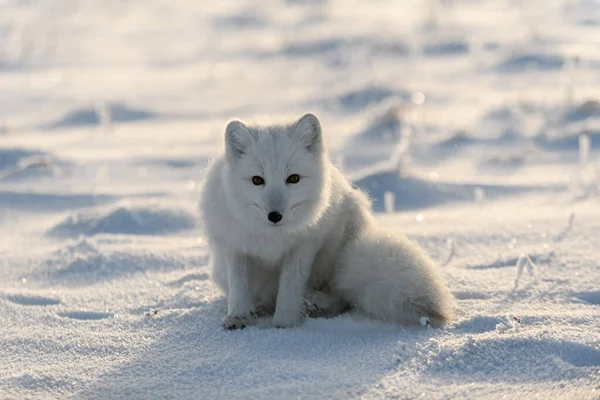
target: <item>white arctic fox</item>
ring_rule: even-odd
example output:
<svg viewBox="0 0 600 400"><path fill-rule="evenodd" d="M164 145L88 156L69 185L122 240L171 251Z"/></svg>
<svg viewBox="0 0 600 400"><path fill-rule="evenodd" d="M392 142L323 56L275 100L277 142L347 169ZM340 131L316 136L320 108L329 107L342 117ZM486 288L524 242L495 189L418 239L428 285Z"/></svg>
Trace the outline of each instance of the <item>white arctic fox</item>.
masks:
<svg viewBox="0 0 600 400"><path fill-rule="evenodd" d="M227 313L222 324L225 329L241 329L259 314L273 313L273 326L289 327L299 324L307 313L337 314L353 306L375 319L401 323L418 323L426 316L434 325L450 321L453 311L453 299L445 287L435 265L417 245L400 236L379 230L372 219L369 200L361 191L354 189L330 161L325 151L320 123L316 116L309 113L297 121L286 125L251 126L234 120L226 126L224 154L215 159L209 168L202 191L200 206L204 228L212 253L212 279L228 295Z"/></svg>

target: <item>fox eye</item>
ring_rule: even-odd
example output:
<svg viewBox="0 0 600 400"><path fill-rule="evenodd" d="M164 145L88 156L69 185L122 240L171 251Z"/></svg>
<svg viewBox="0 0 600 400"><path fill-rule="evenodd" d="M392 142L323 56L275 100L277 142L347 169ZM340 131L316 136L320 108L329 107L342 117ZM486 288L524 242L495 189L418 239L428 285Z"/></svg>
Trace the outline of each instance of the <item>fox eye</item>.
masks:
<svg viewBox="0 0 600 400"><path fill-rule="evenodd" d="M300 179L300 176L297 174L293 174L289 176L286 181L287 183L294 184L298 183Z"/></svg>
<svg viewBox="0 0 600 400"><path fill-rule="evenodd" d="M264 179L262 177L258 176L253 176L252 178L252 182L253 184L258 186L260 185L264 185L265 183Z"/></svg>

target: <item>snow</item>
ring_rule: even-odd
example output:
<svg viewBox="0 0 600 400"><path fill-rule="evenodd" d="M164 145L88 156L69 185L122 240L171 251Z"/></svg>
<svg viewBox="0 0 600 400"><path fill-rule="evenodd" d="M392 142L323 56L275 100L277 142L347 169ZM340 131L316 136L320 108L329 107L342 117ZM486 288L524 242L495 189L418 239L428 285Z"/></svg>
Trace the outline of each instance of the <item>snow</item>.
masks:
<svg viewBox="0 0 600 400"><path fill-rule="evenodd" d="M483 1L251 0L211 2L53 0L39 1L1 0L0 6L0 399L49 398L121 399L312 398L507 398L600 399L600 216L599 21L600 2L588 0ZM267 317L243 331L227 332L219 327L227 304L210 279L208 248L197 227L198 189L207 161L221 150L224 126L229 119L287 115L297 117L310 110L321 117L332 158L354 184L370 192L378 225L404 233L423 245L437 262L457 300L457 319L445 328L394 326L351 313L331 319L309 319L294 329L272 329Z"/></svg>

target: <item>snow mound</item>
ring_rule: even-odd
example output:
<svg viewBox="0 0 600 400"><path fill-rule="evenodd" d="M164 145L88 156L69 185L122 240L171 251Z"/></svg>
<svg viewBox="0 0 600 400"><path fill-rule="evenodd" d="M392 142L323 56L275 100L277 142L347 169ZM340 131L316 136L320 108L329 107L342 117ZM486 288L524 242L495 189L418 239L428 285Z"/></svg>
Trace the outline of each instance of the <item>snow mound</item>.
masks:
<svg viewBox="0 0 600 400"><path fill-rule="evenodd" d="M468 42L463 40L444 40L442 41L437 41L431 42L426 44L423 49L423 53L428 56L455 56L467 54L470 50L470 46Z"/></svg>
<svg viewBox="0 0 600 400"><path fill-rule="evenodd" d="M358 112L381 103L387 100L396 99L405 101L410 100L411 92L403 89L396 89L387 85L370 84L360 88L350 90L338 96L335 100L335 105L349 112Z"/></svg>
<svg viewBox="0 0 600 400"><path fill-rule="evenodd" d="M345 169L354 169L358 170L365 167L370 166L383 160L389 160L393 155L402 135L402 130L407 124L403 116L399 107L393 106L373 118L361 132L347 140L343 148L344 164Z"/></svg>
<svg viewBox="0 0 600 400"><path fill-rule="evenodd" d="M578 150L580 145L579 138L580 134L586 134L590 140L590 149L595 149L600 148L600 130L592 131L570 132L562 136L549 138L545 136L540 136L536 137L536 145L546 150L558 151L565 150Z"/></svg>
<svg viewBox="0 0 600 400"><path fill-rule="evenodd" d="M24 306L40 306L57 305L61 303L60 299L36 295L32 295L17 294L6 297L12 303Z"/></svg>
<svg viewBox="0 0 600 400"><path fill-rule="evenodd" d="M520 103L515 105L505 105L492 109L484 114L476 125L475 131L483 134L485 139L491 144L507 145L518 144L522 144L527 138L527 133L537 132L543 128L546 120L541 114L541 110L536 108L529 104Z"/></svg>
<svg viewBox="0 0 600 400"><path fill-rule="evenodd" d="M480 164L482 167L493 168L519 168L532 161L537 153L535 149L531 148L520 148L520 149L511 151L507 150L503 151L496 151L490 156L485 158Z"/></svg>
<svg viewBox="0 0 600 400"><path fill-rule="evenodd" d="M354 138L362 141L369 142L373 141L378 142L382 141L388 144L397 142L401 137L401 130L406 123L401 108L397 106L392 106L382 113L376 116L366 128Z"/></svg>
<svg viewBox="0 0 600 400"><path fill-rule="evenodd" d="M519 118L519 116L516 111L516 107L506 106L499 106L501 107L494 108L486 112L483 116L483 120L511 122Z"/></svg>
<svg viewBox="0 0 600 400"><path fill-rule="evenodd" d="M344 37L332 37L326 38L297 41L285 44L281 51L286 56L291 58L298 57L313 57L317 56L342 57L346 54L361 54L366 57L373 56L405 56L409 54L410 48L406 43L395 38L394 39L367 37L356 37L352 38Z"/></svg>
<svg viewBox="0 0 600 400"><path fill-rule="evenodd" d="M206 265L208 261L204 255L192 254L181 255L142 249L127 251L113 250L109 247L105 249L92 238L82 237L74 243L65 246L55 251L41 264L39 269L29 275L24 279L41 282L49 282L53 285L74 286L92 285L140 273L163 271L175 271L193 266ZM188 280L194 280L191 276Z"/></svg>
<svg viewBox="0 0 600 400"><path fill-rule="evenodd" d="M502 320L498 317L478 315L465 320L454 326L457 331L466 333L471 334L476 334L494 331L496 326ZM487 298L479 299L484 301Z"/></svg>
<svg viewBox="0 0 600 400"><path fill-rule="evenodd" d="M20 166L27 160L33 157L38 157L46 154L40 151L30 150L15 148L0 148L0 171Z"/></svg>
<svg viewBox="0 0 600 400"><path fill-rule="evenodd" d="M464 130L460 130L454 132L447 137L431 145L426 152L435 152L436 158L444 157L443 158L451 157L455 151L474 145L485 143L486 139L480 139L473 136L470 132Z"/></svg>
<svg viewBox="0 0 600 400"><path fill-rule="evenodd" d="M394 196L394 209L398 211L403 210L409 210L426 208L447 203L460 202L476 202L476 191L483 190L487 199L497 198L543 189L524 186L483 185L469 184L460 184L429 181L418 177L402 177L396 171L385 170L369 174L352 182L358 187L366 191L372 200L374 212L385 212L385 201L386 193L391 192Z"/></svg>
<svg viewBox="0 0 600 400"><path fill-rule="evenodd" d="M51 154L40 151L16 148L0 148L0 182L5 181L16 181L33 178L53 176L53 167L60 166L65 166L64 162L59 160Z"/></svg>
<svg viewBox="0 0 600 400"><path fill-rule="evenodd" d="M538 70L554 70L561 69L566 62L562 56L554 54L544 54L528 53L526 54L517 55L509 57L505 60L499 63L493 68L496 72L515 73L525 72L531 69Z"/></svg>
<svg viewBox="0 0 600 400"><path fill-rule="evenodd" d="M394 210L406 210L424 208L448 202L463 201L473 201L474 199L472 190L451 184L445 184L427 181L423 179L410 177L401 177L394 171L383 171L366 176L354 182L354 184L368 193L373 202L373 209L378 212L385 211L384 203L385 193L390 192L394 194Z"/></svg>
<svg viewBox="0 0 600 400"><path fill-rule="evenodd" d="M582 19L578 21L578 24L583 26L590 27L595 27L600 26L600 19L598 18L590 17L592 18L582 18Z"/></svg>
<svg viewBox="0 0 600 400"><path fill-rule="evenodd" d="M600 291L588 291L586 292L582 292L574 293L573 296L585 302L586 303L593 305L600 305Z"/></svg>
<svg viewBox="0 0 600 400"><path fill-rule="evenodd" d="M94 235L102 233L115 234L160 235L170 234L192 229L195 227L196 218L193 214L182 209L163 208L156 206L141 206L137 207L120 207L103 211L93 209L84 211L70 216L50 229L47 233L51 236L68 237L77 237L81 235Z"/></svg>
<svg viewBox="0 0 600 400"><path fill-rule="evenodd" d="M164 167L176 169L197 168L202 167L206 165L209 159L208 157L199 157L194 157L161 157L145 158L135 161L134 160L134 164L148 167Z"/></svg>
<svg viewBox="0 0 600 400"><path fill-rule="evenodd" d="M118 200L120 197L116 196L99 194L38 193L30 190L21 191L13 190L0 190L0 206L4 207L7 209L24 210L44 212L53 211L62 211L70 209L77 208L96 206Z"/></svg>
<svg viewBox="0 0 600 400"><path fill-rule="evenodd" d="M334 52L337 52L345 46L347 46L351 43L350 40L341 38L330 38L328 39L323 39L311 41L294 42L284 45L283 52L286 56L293 57L297 57L321 55Z"/></svg>
<svg viewBox="0 0 600 400"><path fill-rule="evenodd" d="M547 338L523 337L511 337L501 338L493 337L474 341L469 341L454 351L452 357L432 360L428 367L428 373L436 374L441 373L447 376L463 377L468 376L472 379L491 381L508 379L513 382L520 382L530 380L560 381L589 375L589 369L600 366L600 351L589 345L563 340Z"/></svg>
<svg viewBox="0 0 600 400"><path fill-rule="evenodd" d="M236 30L255 29L265 27L269 21L265 15L263 15L252 9L248 9L235 14L227 14L215 17L212 22L214 28L226 31L232 29Z"/></svg>
<svg viewBox="0 0 600 400"><path fill-rule="evenodd" d="M497 165L506 166L505 160L510 163L512 156L508 155L504 147L518 139L506 134L494 137L477 137L472 132L465 130L457 130L426 146L414 147L412 154L415 159L436 163L456 157L464 151L469 149L476 148L480 153L485 149L493 154L489 157L490 165ZM496 158L494 154L494 149L501 146L502 150L495 153L498 157ZM529 154L529 149L522 152ZM521 155L519 151L514 153Z"/></svg>
<svg viewBox="0 0 600 400"><path fill-rule="evenodd" d="M600 102L593 100L589 100L575 107L566 113L565 120L571 122L576 122L588 119L595 118L600 118Z"/></svg>
<svg viewBox="0 0 600 400"><path fill-rule="evenodd" d="M97 312L89 311L73 311L71 312L67 312L59 313L58 315L64 318L79 320L87 321L92 320L100 320L113 317L112 313Z"/></svg>
<svg viewBox="0 0 600 400"><path fill-rule="evenodd" d="M95 108L91 107L78 109L70 111L65 115L57 120L46 125L42 128L49 129L69 128L91 126L98 126L103 123L102 119L106 118L107 122L117 122L121 123L134 122L155 119L163 116L158 113L141 109L134 108L123 103L117 102L99 106Z"/></svg>

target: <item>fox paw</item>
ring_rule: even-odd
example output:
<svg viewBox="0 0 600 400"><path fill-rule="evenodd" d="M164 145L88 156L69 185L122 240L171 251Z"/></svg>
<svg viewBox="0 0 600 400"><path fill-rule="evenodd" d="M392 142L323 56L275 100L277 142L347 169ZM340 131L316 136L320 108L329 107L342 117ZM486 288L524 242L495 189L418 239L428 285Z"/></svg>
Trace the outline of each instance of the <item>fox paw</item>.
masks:
<svg viewBox="0 0 600 400"><path fill-rule="evenodd" d="M318 315L326 311L317 304L316 303L306 299L304 301L304 312L309 316Z"/></svg>
<svg viewBox="0 0 600 400"><path fill-rule="evenodd" d="M226 330L239 330L245 328L247 325L246 321L243 318L235 316L225 316L222 322L222 327Z"/></svg>
<svg viewBox="0 0 600 400"><path fill-rule="evenodd" d="M253 317L258 318L267 316L272 315L274 314L274 310L272 307L260 305L258 306L257 306L256 310L257 311L252 314Z"/></svg>
<svg viewBox="0 0 600 400"><path fill-rule="evenodd" d="M290 328L298 325L302 322L304 314L299 312L293 313L279 313L275 312L272 323L274 327L281 328Z"/></svg>

